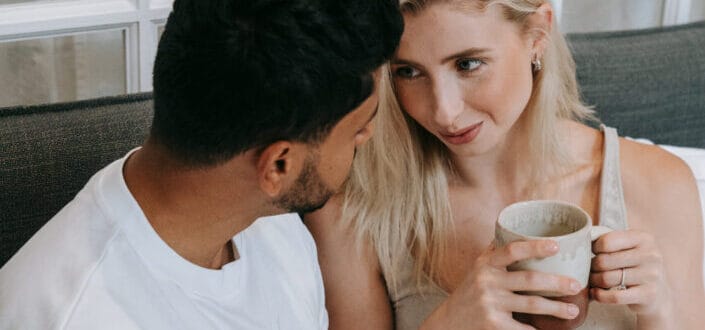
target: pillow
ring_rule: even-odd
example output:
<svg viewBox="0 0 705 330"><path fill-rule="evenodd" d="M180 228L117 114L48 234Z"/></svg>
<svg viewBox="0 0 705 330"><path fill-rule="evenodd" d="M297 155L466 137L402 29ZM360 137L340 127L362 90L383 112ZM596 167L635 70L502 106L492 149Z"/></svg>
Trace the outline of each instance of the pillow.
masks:
<svg viewBox="0 0 705 330"><path fill-rule="evenodd" d="M658 146L684 160L691 169L696 181L700 198L700 203L702 208L703 220L705 220L705 149L701 149L675 146L665 145L658 145ZM651 141L643 139L631 139L635 141L648 144L653 144ZM705 259L703 265L704 283L705 281ZM704 227L704 237L705 235L705 224Z"/></svg>

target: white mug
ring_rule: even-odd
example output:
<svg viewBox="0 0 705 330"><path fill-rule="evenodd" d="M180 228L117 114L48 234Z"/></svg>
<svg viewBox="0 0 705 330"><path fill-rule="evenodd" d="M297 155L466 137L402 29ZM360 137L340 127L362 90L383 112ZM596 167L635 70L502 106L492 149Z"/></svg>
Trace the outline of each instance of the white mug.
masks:
<svg viewBox="0 0 705 330"><path fill-rule="evenodd" d="M508 271L523 270L529 270L568 276L578 281L583 289L577 295L567 296L551 291L527 291L519 293L543 296L577 305L580 310L579 316L572 320L564 320L548 316L520 314L515 315L520 321L531 324L539 328L554 329L573 328L579 326L585 319L588 307L588 283L590 271L591 259L595 256L592 252L592 242L612 229L601 226L593 226L591 217L580 207L566 202L549 200L519 202L508 206L500 212L495 228L495 234L496 244L500 247L515 241L524 241L549 239L554 241L559 245L559 250L555 255L544 258L538 258L519 261L507 267Z"/></svg>

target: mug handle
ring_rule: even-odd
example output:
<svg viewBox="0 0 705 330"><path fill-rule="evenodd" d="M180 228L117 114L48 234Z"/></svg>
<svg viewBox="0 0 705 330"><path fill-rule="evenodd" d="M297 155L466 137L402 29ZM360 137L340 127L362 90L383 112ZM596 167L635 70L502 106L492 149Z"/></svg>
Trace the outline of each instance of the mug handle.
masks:
<svg viewBox="0 0 705 330"><path fill-rule="evenodd" d="M603 226L592 226L590 231L591 241L595 241L596 240L603 235L614 230L610 228ZM596 256L591 250L591 258Z"/></svg>
<svg viewBox="0 0 705 330"><path fill-rule="evenodd" d="M603 226L592 226L590 231L591 241L594 241L603 235L614 230L610 228Z"/></svg>

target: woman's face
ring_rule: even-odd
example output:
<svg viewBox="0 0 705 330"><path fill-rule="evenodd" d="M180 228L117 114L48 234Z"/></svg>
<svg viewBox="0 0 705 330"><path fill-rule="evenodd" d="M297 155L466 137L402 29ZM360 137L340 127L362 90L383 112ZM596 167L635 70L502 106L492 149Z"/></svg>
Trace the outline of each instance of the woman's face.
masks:
<svg viewBox="0 0 705 330"><path fill-rule="evenodd" d="M517 24L504 19L501 6L491 6L483 12L469 9L460 9L448 4L433 4L416 14L404 14L405 29L397 52L392 60L391 68L398 99L403 109L422 126L440 140L457 156L473 156L489 151L502 142L525 108L531 95L533 80L531 69L531 61L534 54L532 44Z"/></svg>

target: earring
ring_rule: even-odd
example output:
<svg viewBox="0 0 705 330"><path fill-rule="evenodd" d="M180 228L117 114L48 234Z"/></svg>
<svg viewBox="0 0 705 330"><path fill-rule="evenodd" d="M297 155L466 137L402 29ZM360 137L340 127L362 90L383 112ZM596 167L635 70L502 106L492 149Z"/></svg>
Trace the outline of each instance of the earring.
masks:
<svg viewBox="0 0 705 330"><path fill-rule="evenodd" d="M536 73L542 70L542 64L540 59L539 59L537 55L531 63L533 72Z"/></svg>

